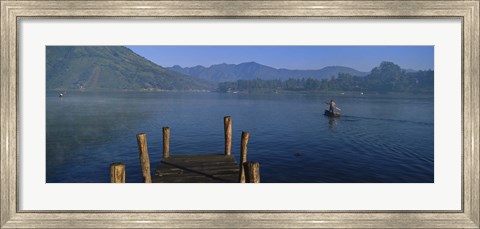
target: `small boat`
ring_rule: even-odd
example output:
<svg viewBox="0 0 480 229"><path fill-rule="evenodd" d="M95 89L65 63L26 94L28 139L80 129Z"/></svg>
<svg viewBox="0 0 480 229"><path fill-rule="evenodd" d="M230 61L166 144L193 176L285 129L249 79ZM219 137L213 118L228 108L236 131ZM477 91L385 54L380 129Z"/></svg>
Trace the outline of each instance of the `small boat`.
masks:
<svg viewBox="0 0 480 229"><path fill-rule="evenodd" d="M340 112L330 112L329 110L325 110L324 114L325 116L334 117L340 117Z"/></svg>

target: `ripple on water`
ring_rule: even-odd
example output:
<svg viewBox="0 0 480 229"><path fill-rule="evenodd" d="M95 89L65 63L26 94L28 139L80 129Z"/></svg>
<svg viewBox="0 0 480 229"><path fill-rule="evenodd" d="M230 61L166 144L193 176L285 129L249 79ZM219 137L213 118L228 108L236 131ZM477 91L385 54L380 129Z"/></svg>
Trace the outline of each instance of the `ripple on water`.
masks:
<svg viewBox="0 0 480 229"><path fill-rule="evenodd" d="M291 182L295 183L332 182L433 182L433 100L424 100L420 103L409 103L410 99L368 98L345 97L338 99L343 116L337 119L331 119L323 115L325 95L243 95L208 93L164 93L94 94L84 93L77 96L73 91L66 99L59 101L57 95L47 98L47 182L108 182L108 167L111 162L117 161L127 163L127 182L142 182L135 135L142 132L146 132L152 168L160 161L162 152L162 127L167 126L171 128L171 154L222 153L224 145L223 126L223 116L231 114L233 121L233 136L232 154L239 159L241 131L249 131L248 160L260 161L262 182Z"/></svg>

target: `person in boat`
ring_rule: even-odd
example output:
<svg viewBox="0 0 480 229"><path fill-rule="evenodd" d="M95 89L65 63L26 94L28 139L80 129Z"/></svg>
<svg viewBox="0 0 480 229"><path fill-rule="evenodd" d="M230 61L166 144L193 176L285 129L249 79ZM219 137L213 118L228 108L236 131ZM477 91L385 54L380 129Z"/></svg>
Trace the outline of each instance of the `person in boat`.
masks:
<svg viewBox="0 0 480 229"><path fill-rule="evenodd" d="M334 113L335 112L336 104L332 98L329 104L329 112Z"/></svg>

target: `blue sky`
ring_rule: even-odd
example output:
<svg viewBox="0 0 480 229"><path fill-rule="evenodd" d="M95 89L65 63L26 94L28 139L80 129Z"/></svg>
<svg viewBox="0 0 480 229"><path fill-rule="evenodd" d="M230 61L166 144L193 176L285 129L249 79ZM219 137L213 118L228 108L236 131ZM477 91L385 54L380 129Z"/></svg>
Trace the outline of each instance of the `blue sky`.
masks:
<svg viewBox="0 0 480 229"><path fill-rule="evenodd" d="M140 55L164 67L169 67L175 65L179 65L183 67L190 67L198 65L209 66L222 63L235 64L252 61L269 66L277 68L296 69L320 69L327 66L344 66L353 68L362 71L368 71L377 66L383 61L390 61L395 63L406 69L421 70L434 69L434 46L126 46L130 49Z"/></svg>

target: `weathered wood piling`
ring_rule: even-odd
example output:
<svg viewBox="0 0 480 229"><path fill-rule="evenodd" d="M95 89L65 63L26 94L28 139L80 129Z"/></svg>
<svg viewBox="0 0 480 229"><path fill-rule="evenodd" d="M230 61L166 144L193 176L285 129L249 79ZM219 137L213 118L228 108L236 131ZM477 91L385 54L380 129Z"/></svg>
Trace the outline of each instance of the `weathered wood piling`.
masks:
<svg viewBox="0 0 480 229"><path fill-rule="evenodd" d="M241 143L240 156L240 160L239 164L240 166L239 181L240 183L244 183L246 182L245 177L245 170L244 163L247 162L247 148L249 136L249 133L247 132L242 132Z"/></svg>
<svg viewBox="0 0 480 229"><path fill-rule="evenodd" d="M125 164L116 162L117 163L112 163L110 166L110 171L111 183L125 183Z"/></svg>
<svg viewBox="0 0 480 229"><path fill-rule="evenodd" d="M163 127L163 159L167 159L169 157L170 153L170 146L169 148L170 142L170 128L168 127Z"/></svg>
<svg viewBox="0 0 480 229"><path fill-rule="evenodd" d="M246 183L260 183L260 166L258 162L245 162L244 165L246 172L245 170L246 176L245 174Z"/></svg>
<svg viewBox="0 0 480 229"><path fill-rule="evenodd" d="M156 170L155 174L152 178L150 171L150 162L147 144L146 133L137 134L137 142L142 173L145 183L223 183L260 183L259 162L247 161L247 148L249 137L249 132L242 132L240 151L240 162L238 165L231 152L232 144L232 123L230 115L224 118L224 127L225 145L224 152L220 154L183 155L175 156L170 155L170 127L163 127L163 154L162 159ZM125 164L119 163L113 163L111 166L111 183L125 183Z"/></svg>
<svg viewBox="0 0 480 229"><path fill-rule="evenodd" d="M224 126L225 144L225 155L231 155L232 136L232 126L231 117L229 116L225 116L224 119Z"/></svg>
<svg viewBox="0 0 480 229"><path fill-rule="evenodd" d="M142 172L142 174L144 178L144 182L147 183L151 183L150 165L149 154L148 155L147 140L145 132L140 134L137 134L137 142L139 153L140 160Z"/></svg>

